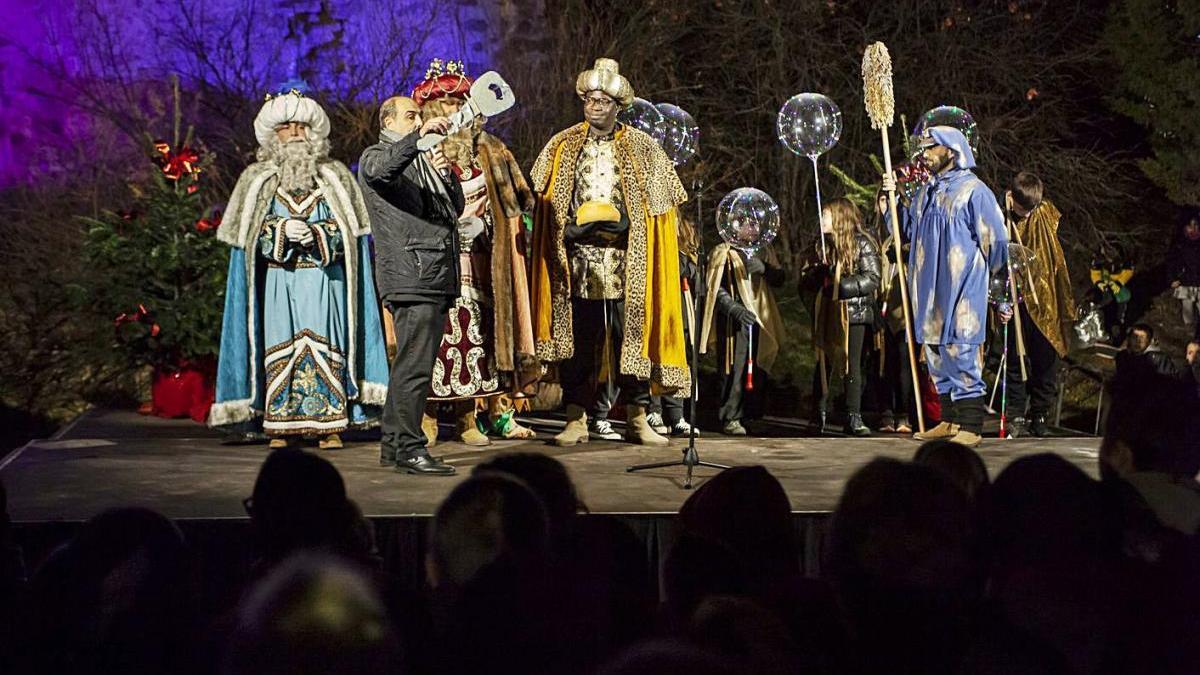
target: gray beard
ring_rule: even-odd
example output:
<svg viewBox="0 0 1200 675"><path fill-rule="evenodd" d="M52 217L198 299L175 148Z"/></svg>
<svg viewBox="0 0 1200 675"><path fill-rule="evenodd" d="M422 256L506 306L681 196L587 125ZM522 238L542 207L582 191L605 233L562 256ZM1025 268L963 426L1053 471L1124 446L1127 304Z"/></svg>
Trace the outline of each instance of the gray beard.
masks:
<svg viewBox="0 0 1200 675"><path fill-rule="evenodd" d="M270 144L259 149L259 160L270 161L279 166L280 185L286 192L309 191L315 187L318 170L318 163L328 155L329 145L326 140L315 141L305 140L301 142L283 143L274 138Z"/></svg>

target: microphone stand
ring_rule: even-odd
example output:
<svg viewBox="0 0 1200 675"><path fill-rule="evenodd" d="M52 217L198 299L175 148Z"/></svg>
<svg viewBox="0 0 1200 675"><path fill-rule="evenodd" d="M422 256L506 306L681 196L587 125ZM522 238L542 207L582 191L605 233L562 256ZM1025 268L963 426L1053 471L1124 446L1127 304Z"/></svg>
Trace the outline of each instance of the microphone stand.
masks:
<svg viewBox="0 0 1200 675"><path fill-rule="evenodd" d="M688 444L683 450L681 460L634 465L626 467L626 472L634 472L674 466L683 466L686 470L684 482L681 488L690 490L693 485L693 469L698 466L723 470L731 467L701 460L696 447L696 422L698 407L699 382L698 377L699 342L701 330L696 319L698 311L693 301L689 318L693 351L690 360L690 368L692 385L690 394L691 406L691 415ZM693 190L696 196L697 219L695 226L695 232L697 243L697 264L702 272L707 269L704 263L706 259L702 234L702 203L703 182L698 179L693 182Z"/></svg>

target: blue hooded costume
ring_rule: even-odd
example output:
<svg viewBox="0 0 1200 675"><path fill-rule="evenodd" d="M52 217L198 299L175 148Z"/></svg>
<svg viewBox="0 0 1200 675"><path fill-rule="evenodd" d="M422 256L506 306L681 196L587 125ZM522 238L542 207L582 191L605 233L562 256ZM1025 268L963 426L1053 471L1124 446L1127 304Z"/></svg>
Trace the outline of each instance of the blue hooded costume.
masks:
<svg viewBox="0 0 1200 675"><path fill-rule="evenodd" d="M899 213L903 237L910 242L908 269L915 341L924 345L927 365L939 394L950 395L953 401L983 396L987 388L982 379L978 346L985 340L989 283L992 274L1000 273L1006 268L1008 244L1003 213L992 191L971 171L976 164L965 136L953 127L939 126L928 128L925 143L944 146L955 152L954 165L920 188L908 207Z"/></svg>
<svg viewBox="0 0 1200 675"><path fill-rule="evenodd" d="M217 237L232 247L227 283L215 399L208 422L212 427L260 420L268 435L330 435L352 426L368 426L378 422L378 408L386 397L388 367L379 304L374 287L369 244L369 220L358 185L344 164L327 159L317 162L314 187L290 193L281 189L278 163L261 160L247 168L232 191ZM275 102L275 111L309 124L311 136L327 133L328 121L312 101L291 94L268 101L260 120ZM304 245L288 239L284 231L288 220L304 221L313 237ZM270 140L255 120L260 143ZM266 124L265 133L273 134L274 124Z"/></svg>

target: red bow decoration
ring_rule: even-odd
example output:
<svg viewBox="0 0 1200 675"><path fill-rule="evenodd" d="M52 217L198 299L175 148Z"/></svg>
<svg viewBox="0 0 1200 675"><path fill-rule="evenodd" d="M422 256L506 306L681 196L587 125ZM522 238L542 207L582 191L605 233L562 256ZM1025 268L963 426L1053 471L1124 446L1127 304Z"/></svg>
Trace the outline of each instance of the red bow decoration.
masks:
<svg viewBox="0 0 1200 675"><path fill-rule="evenodd" d="M194 175L200 172L198 164L200 156L197 151L185 145L180 148L178 152L172 152L169 144L164 141L158 141L153 145L159 155L156 159L166 177L177 181L185 175Z"/></svg>
<svg viewBox="0 0 1200 675"><path fill-rule="evenodd" d="M139 304L137 310L129 313L123 312L114 318L114 329L118 331L123 325L131 323L146 323L150 324L150 337L157 337L161 331L161 327L153 319L151 313L147 310L143 304Z"/></svg>
<svg viewBox="0 0 1200 675"><path fill-rule="evenodd" d="M212 218L201 218L195 225L195 229L201 233L210 231L216 229L221 224L221 215L218 211Z"/></svg>

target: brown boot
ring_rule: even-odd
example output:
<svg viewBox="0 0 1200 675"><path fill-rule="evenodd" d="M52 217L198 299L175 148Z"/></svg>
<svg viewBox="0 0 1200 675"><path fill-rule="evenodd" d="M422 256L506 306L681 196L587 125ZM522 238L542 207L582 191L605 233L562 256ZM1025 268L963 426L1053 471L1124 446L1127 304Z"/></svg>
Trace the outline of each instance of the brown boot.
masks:
<svg viewBox="0 0 1200 675"><path fill-rule="evenodd" d="M330 434L320 438L318 445L319 449L328 450L343 449L343 443L339 434Z"/></svg>
<svg viewBox="0 0 1200 675"><path fill-rule="evenodd" d="M646 407L630 404L626 408L626 428L625 441L632 443L650 446L668 446L669 440L658 433L648 424Z"/></svg>
<svg viewBox="0 0 1200 675"><path fill-rule="evenodd" d="M923 441L953 437L960 430L956 414L956 404L949 394L939 394L942 421L936 427L914 434L914 439Z"/></svg>
<svg viewBox="0 0 1200 675"><path fill-rule="evenodd" d="M950 438L959 432L959 425L949 422L943 421L936 426L923 432L918 432L913 435L914 439L923 441L937 439Z"/></svg>
<svg viewBox="0 0 1200 675"><path fill-rule="evenodd" d="M421 425L422 429L427 441L426 449L432 448L437 444L438 430L437 418L428 412L424 412Z"/></svg>
<svg viewBox="0 0 1200 675"><path fill-rule="evenodd" d="M957 402L957 418L961 424L959 432L950 440L971 448L979 446L982 440L983 423L985 415L985 400L983 396L961 400Z"/></svg>
<svg viewBox="0 0 1200 675"><path fill-rule="evenodd" d="M951 442L958 443L970 448L978 447L982 441L982 435L960 428L958 432L950 439Z"/></svg>
<svg viewBox="0 0 1200 675"><path fill-rule="evenodd" d="M465 444L478 447L490 445L490 441L486 435L477 429L475 402L472 398L463 402L458 403L456 407L456 437Z"/></svg>
<svg viewBox="0 0 1200 675"><path fill-rule="evenodd" d="M589 437L586 412L583 407L569 403L566 408L566 414L567 422L564 430L554 437L552 443L557 446L565 447L588 442Z"/></svg>

